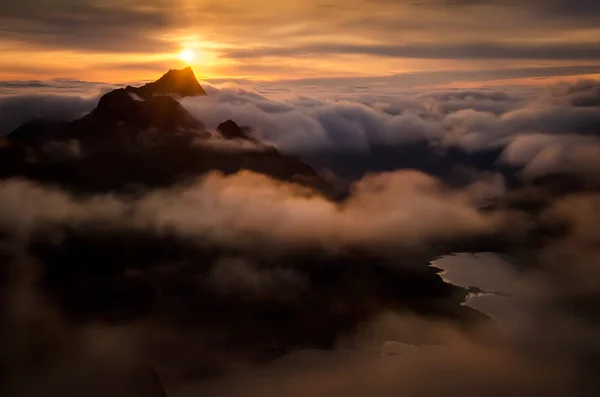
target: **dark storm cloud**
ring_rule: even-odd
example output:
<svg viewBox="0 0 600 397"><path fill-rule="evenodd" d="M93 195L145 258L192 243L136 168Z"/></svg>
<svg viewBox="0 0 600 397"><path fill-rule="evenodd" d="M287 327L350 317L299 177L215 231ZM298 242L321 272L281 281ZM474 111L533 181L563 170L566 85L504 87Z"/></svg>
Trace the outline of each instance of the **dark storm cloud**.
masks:
<svg viewBox="0 0 600 397"><path fill-rule="evenodd" d="M404 45L368 45L346 44L315 44L302 47L288 47L241 50L231 50L224 53L226 57L244 59L260 58L270 56L280 57L334 54L347 54L370 55L399 58L440 59L485 59L496 60L507 59L540 60L600 60L600 43L539 44L521 45L502 45L494 43L463 43L465 44L431 45L426 44Z"/></svg>

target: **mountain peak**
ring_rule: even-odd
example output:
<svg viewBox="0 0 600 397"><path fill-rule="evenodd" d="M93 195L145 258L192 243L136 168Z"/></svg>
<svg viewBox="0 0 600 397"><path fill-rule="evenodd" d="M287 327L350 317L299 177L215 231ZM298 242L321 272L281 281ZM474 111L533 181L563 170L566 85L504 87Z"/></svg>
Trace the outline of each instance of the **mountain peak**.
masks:
<svg viewBox="0 0 600 397"><path fill-rule="evenodd" d="M155 82L150 83L138 88L128 86L126 90L135 94L144 100L156 95L174 95L182 97L193 96L207 96L206 92L199 83L191 67L187 67L183 69L171 69Z"/></svg>
<svg viewBox="0 0 600 397"><path fill-rule="evenodd" d="M158 80L155 83L166 81L167 82L173 82L177 81L193 83L198 83L192 68L188 66L188 67L181 69L171 69L166 73Z"/></svg>

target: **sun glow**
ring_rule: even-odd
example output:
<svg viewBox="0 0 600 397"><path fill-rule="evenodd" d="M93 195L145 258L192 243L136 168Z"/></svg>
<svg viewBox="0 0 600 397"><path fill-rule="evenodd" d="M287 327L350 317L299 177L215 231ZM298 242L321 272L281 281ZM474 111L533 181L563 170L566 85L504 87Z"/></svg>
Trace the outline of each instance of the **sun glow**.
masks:
<svg viewBox="0 0 600 397"><path fill-rule="evenodd" d="M184 62L189 63L193 61L195 57L195 55L193 51L189 49L183 49L178 55L180 60L181 60Z"/></svg>

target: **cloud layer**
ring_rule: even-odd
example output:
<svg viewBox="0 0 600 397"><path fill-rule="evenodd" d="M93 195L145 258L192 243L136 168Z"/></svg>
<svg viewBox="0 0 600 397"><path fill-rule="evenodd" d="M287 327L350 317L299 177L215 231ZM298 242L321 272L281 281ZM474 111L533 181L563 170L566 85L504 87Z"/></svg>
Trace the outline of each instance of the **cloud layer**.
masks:
<svg viewBox="0 0 600 397"><path fill-rule="evenodd" d="M589 80L570 84L555 85L545 90L509 89L406 89L394 92L375 86L370 90L326 88L312 89L307 86L273 85L253 88L228 84L208 87L209 97L182 100L184 107L213 130L224 120L232 119L243 125L252 126L257 136L287 153L297 154L323 170L328 168L343 177L359 178L369 171L390 171L400 168L415 168L446 178L449 170L459 165L487 171L502 171L502 166L521 170L524 178L535 178L558 173L577 174L592 178L597 175L600 120L600 96L597 82ZM80 116L95 105L96 97L13 95L0 98L0 107L5 110L0 117L0 128L6 134L23 122L36 118L71 119Z"/></svg>
<svg viewBox="0 0 600 397"><path fill-rule="evenodd" d="M571 85L560 85L541 92L489 90L416 90L394 95L380 93L372 89L370 93L338 94L337 100L321 99L315 95L276 100L242 88L211 88L209 97L200 99L187 99L182 102L186 108L211 127L228 118L234 118L242 124L253 126L261 138L275 143L281 150L306 156L317 163L326 164L342 171L352 156L360 159L363 172L373 166L373 172L384 169L432 167L434 152L450 154L454 149L475 156L479 153L500 152L487 160L487 167L505 165L522 169L525 177L537 177L555 173L571 173L595 175L599 167L595 160L599 145L600 111L598 104L598 83L593 81L584 81ZM418 149L413 146L424 143L428 147L426 159L420 163L410 158ZM479 160L471 158L469 166L477 165ZM387 156L387 164L377 165ZM339 163L335 164L335 155L340 155Z"/></svg>

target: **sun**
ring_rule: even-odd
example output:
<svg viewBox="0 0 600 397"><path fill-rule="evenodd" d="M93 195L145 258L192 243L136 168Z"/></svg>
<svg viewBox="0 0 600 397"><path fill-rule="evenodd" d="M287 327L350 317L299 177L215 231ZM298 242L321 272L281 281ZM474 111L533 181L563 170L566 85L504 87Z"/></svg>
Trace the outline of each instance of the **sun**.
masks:
<svg viewBox="0 0 600 397"><path fill-rule="evenodd" d="M192 50L188 49L183 49L178 55L180 60L181 60L184 62L189 63L194 60L195 56L194 52Z"/></svg>

